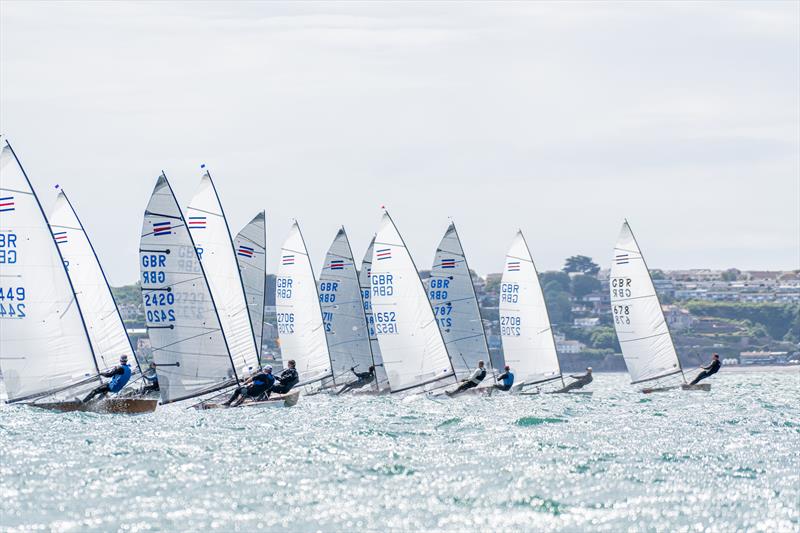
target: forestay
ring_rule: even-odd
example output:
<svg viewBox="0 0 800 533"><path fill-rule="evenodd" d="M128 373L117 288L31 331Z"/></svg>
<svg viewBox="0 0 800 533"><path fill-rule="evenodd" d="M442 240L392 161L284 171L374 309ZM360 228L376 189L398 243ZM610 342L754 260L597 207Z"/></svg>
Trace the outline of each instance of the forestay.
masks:
<svg viewBox="0 0 800 533"><path fill-rule="evenodd" d="M261 360L261 349L263 342L263 333L266 275L266 232L265 213L262 211L251 220L237 235L234 240L235 249L251 323L256 341L260 362Z"/></svg>
<svg viewBox="0 0 800 533"><path fill-rule="evenodd" d="M610 275L610 296L615 328L626 364L633 384L653 380L682 372L675 348L648 269L631 229L626 221L623 225L615 248Z"/></svg>
<svg viewBox="0 0 800 533"><path fill-rule="evenodd" d="M522 232L518 231L505 258L505 266L501 281L499 311L502 343L506 362L517 377L517 383L522 384L542 383L561 378L561 372L551 325L538 274Z"/></svg>
<svg viewBox="0 0 800 533"><path fill-rule="evenodd" d="M203 266L227 343L230 354L238 374L243 378L257 369L259 365L257 348L238 264L226 219L210 174L206 171L201 178L200 185L187 210L186 219Z"/></svg>
<svg viewBox="0 0 800 533"><path fill-rule="evenodd" d="M451 223L438 246L428 282L428 295L458 379L467 378L477 366L479 360L483 360L490 368L492 367L487 341L470 271L466 259L455 225Z"/></svg>
<svg viewBox="0 0 800 533"><path fill-rule="evenodd" d="M81 308L96 360L101 371L107 370L117 365L121 355L126 355L132 363L135 359L135 352L128 336L122 319L98 258L84 229L70 201L62 189L58 195L50 215L50 223L55 240L59 248Z"/></svg>
<svg viewBox="0 0 800 533"><path fill-rule="evenodd" d="M370 279L372 264L372 260L375 237L373 236L364 256L359 274L359 280L362 296L364 313L367 325L373 359L376 369L376 375L378 383L378 388L383 389L388 388L388 378L384 367L379 344L374 325L374 318L371 303L371 294Z"/></svg>
<svg viewBox="0 0 800 533"><path fill-rule="evenodd" d="M0 155L0 296L0 363L9 401L23 401L98 378L98 371L79 306L61 256L40 203L11 146L4 139Z"/></svg>
<svg viewBox="0 0 800 533"><path fill-rule="evenodd" d="M276 280L276 313L283 366L287 367L287 360L294 359L301 383L315 383L332 376L331 363L313 268L298 224L295 221L281 250L280 263Z"/></svg>
<svg viewBox="0 0 800 533"><path fill-rule="evenodd" d="M171 402L193 397L231 385L238 380L204 271L182 213L166 177L161 174L145 210L140 245L141 287L147 327L159 379L162 403Z"/></svg>
<svg viewBox="0 0 800 533"><path fill-rule="evenodd" d="M424 287L412 258L389 215L385 211L375 240L372 269L370 277L373 314L375 319L375 327L391 389L394 393L430 384L448 385L455 382L454 371Z"/></svg>
<svg viewBox="0 0 800 533"><path fill-rule="evenodd" d="M319 297L329 349L334 378L337 383L346 383L357 379L350 369L355 367L356 371L365 372L373 365L373 361L358 276L352 252L345 230L340 228L327 253L319 281Z"/></svg>

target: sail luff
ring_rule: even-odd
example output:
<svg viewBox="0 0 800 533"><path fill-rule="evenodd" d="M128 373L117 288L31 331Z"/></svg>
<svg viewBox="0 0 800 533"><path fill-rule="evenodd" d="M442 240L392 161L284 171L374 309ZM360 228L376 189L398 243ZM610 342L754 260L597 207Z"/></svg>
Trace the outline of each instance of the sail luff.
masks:
<svg viewBox="0 0 800 533"><path fill-rule="evenodd" d="M14 300L3 309L2 321L12 321L5 326L0 343L3 347L0 359L10 403L19 398L45 396L98 376L99 370L79 302L45 212L23 166L9 142L4 138L5 144L0 150L0 232L2 236L2 245L4 277L21 281L23 285L14 288ZM18 239L20 230L28 230L22 241ZM35 352L32 360L28 361L27 353ZM38 252L33 264L26 265ZM53 334L48 334L47 328L54 328ZM16 165L17 173L13 172L12 164ZM26 215L34 219L26 222ZM25 287L32 280L32 286Z"/></svg>
<svg viewBox="0 0 800 533"><path fill-rule="evenodd" d="M381 386L388 387L388 377L385 369L375 328L374 317L372 310L370 277L375 236L373 236L362 260L361 267L359 271L359 284L361 289L363 305L363 309L368 332L369 340L374 363L376 367L376 388L380 390Z"/></svg>
<svg viewBox="0 0 800 533"><path fill-rule="evenodd" d="M139 373L143 371L130 338L124 326L124 322L104 270L94 247L83 224L66 192L62 189L59 194L63 197L67 207L77 226L79 237L83 239L87 248L91 253L90 262L93 258L93 263L84 267L90 275L89 270L95 268L99 273L102 283L100 298L106 302L99 302L94 306L90 306L89 310L95 312L100 311L104 313L109 303L113 306L114 314L118 321L115 328L117 332L100 332L94 336L90 336L90 340L93 344L97 342L98 348L94 349L95 357L101 356L101 341L95 341L95 337L99 335L110 337L115 336L119 339L123 339L129 350L131 355L134 360ZM58 205L54 206L52 220L57 220L57 213ZM50 227L68 228L54 222ZM74 272L76 261L68 261ZM76 285L73 279L73 275L67 267L70 280ZM109 364L103 359L106 367L114 366L116 361ZM108 353L113 357L121 355L121 353ZM65 243L57 241L60 245L64 245ZM88 316L84 316L85 321Z"/></svg>

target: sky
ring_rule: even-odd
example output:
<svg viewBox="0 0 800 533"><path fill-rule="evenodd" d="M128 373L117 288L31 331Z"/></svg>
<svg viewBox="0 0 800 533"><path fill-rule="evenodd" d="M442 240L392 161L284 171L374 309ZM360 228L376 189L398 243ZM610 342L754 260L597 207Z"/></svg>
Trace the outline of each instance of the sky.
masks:
<svg viewBox="0 0 800 533"><path fill-rule="evenodd" d="M518 228L523 230L539 270L559 269L568 255L587 254L607 268L622 220L628 218L651 268L800 269L800 2L677 2L406 3L22 2L2 0L0 4L0 131L12 143L45 207L53 205L56 183L67 191L114 286L138 280L138 245L144 207L163 168L185 208L199 183L202 163L210 169L234 234L262 208L268 213L268 272L276 272L280 246L295 218L299 221L317 272L340 224L347 229L356 258L360 260L386 205L420 268L428 268L451 216L456 223L471 267L483 274L502 271L505 252Z"/></svg>

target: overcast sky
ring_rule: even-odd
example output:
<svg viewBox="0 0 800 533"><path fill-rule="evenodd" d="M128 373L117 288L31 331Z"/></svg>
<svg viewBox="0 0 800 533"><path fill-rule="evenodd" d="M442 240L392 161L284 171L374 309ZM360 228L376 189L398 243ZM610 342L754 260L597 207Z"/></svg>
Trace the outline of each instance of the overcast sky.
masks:
<svg viewBox="0 0 800 533"><path fill-rule="evenodd" d="M522 228L540 270L561 268L565 256L588 254L606 268L622 219L628 217L652 268L737 267L744 269L800 269L800 2L618 3L249 3L33 3L0 1L0 131L11 140L45 206L53 204L55 182L67 190L114 285L138 279L138 244L144 208L160 171L164 169L185 208L199 181L202 162L210 167L234 234L260 209L268 211L268 271L276 271L278 251L294 217L300 222L317 271L339 225L345 225L359 261L386 204L421 269L429 267L450 215L454 218L472 267L482 274L499 271L516 228Z"/></svg>

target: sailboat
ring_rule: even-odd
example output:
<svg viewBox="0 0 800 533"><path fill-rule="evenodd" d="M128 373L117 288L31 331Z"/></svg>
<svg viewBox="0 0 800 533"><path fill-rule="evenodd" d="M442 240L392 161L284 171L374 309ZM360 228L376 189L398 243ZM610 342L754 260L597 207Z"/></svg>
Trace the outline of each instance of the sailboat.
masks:
<svg viewBox="0 0 800 533"><path fill-rule="evenodd" d="M354 262L353 255L345 229L340 227L327 253L318 284L321 309L330 355L334 380L339 385L348 386L357 380L351 369L365 373L374 363L358 275ZM371 388L375 389L378 380L374 380Z"/></svg>
<svg viewBox="0 0 800 533"><path fill-rule="evenodd" d="M389 392L389 384L387 375L384 366L379 343L375 329L375 325L371 302L371 291L370 280L375 237L373 236L363 258L359 275L359 283L361 290L363 302L363 309L367 325L372 354L376 372L377 387L380 392Z"/></svg>
<svg viewBox="0 0 800 533"><path fill-rule="evenodd" d="M458 380L462 380L468 378L481 360L487 364L487 375L494 375L494 370L470 269L455 225L451 221L437 249L428 284L428 295ZM489 378L472 391L493 391L493 379Z"/></svg>
<svg viewBox="0 0 800 533"><path fill-rule="evenodd" d="M632 384L648 384L642 391L646 393L672 389L680 386L687 390L710 390L710 384L688 385L675 348L674 343L648 268L637 242L626 220L622 226L614 251L614 256L611 267L609 286L612 312L616 331ZM676 377L679 384L673 384Z"/></svg>
<svg viewBox="0 0 800 533"><path fill-rule="evenodd" d="M392 394L415 390L433 392L456 383L455 372L430 302L413 260L389 213L385 211L375 240L370 278L372 306L376 331Z"/></svg>
<svg viewBox="0 0 800 533"><path fill-rule="evenodd" d="M37 196L20 162L9 143L5 141L0 151L0 298L0 363L8 396L7 403L21 403L61 411L83 411L136 413L152 411L156 406L156 400L111 398L85 403L73 399L100 385L100 367L92 344L80 301L67 271L65 260Z"/></svg>
<svg viewBox="0 0 800 533"><path fill-rule="evenodd" d="M501 335L506 363L516 375L515 391L530 385L538 387L555 382L564 383L557 354L552 328L537 270L521 229L515 236L505 258L505 265L501 280L499 310Z"/></svg>
<svg viewBox="0 0 800 533"><path fill-rule="evenodd" d="M202 176L198 188L187 209L187 222L210 288L232 360L240 378L245 378L259 368L259 351L257 347L235 249L231 237L224 211L209 171L207 169Z"/></svg>
<svg viewBox="0 0 800 533"><path fill-rule="evenodd" d="M262 348L263 342L263 330L266 282L266 230L265 213L262 211L253 218L236 236L234 240L234 246L250 319L258 350L258 360L264 365Z"/></svg>
<svg viewBox="0 0 800 533"><path fill-rule="evenodd" d="M320 388L323 380L334 377L329 349L323 321L319 295L313 270L299 225L295 220L281 250L280 262L276 280L276 309L278 332L281 350L281 357L285 367L288 360L295 360L300 382L298 386L305 386L307 391L314 392Z"/></svg>
<svg viewBox="0 0 800 533"><path fill-rule="evenodd" d="M144 214L140 245L141 287L147 327L159 380L162 404L204 396L239 384L250 367L248 360L233 360L198 250L187 227L186 221L167 179L163 172L158 179ZM207 404L202 402L198 405L204 408ZM292 404L287 397L285 404Z"/></svg>

